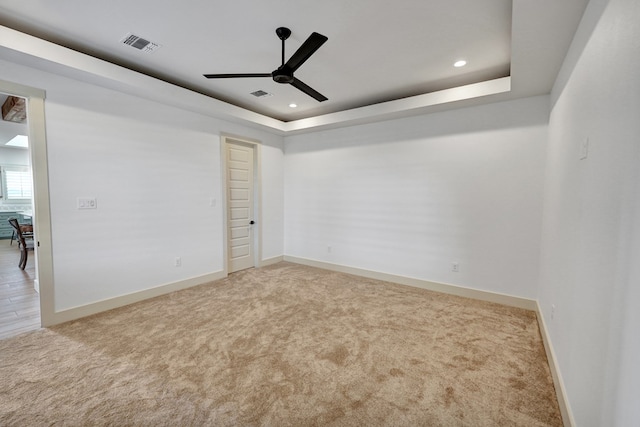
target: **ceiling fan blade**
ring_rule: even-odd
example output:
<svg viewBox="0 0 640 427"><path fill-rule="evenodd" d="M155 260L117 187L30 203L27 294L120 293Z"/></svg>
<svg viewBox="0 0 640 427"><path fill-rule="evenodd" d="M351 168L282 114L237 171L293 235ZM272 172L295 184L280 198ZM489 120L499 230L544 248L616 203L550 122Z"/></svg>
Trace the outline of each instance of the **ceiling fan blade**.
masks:
<svg viewBox="0 0 640 427"><path fill-rule="evenodd" d="M204 74L203 76L209 79L222 78L251 78L266 77L270 77L273 75L270 73L256 73L252 74L247 73L243 74Z"/></svg>
<svg viewBox="0 0 640 427"><path fill-rule="evenodd" d="M322 102L328 100L326 97L310 87L295 77L290 84L306 94L316 99L317 101Z"/></svg>
<svg viewBox="0 0 640 427"><path fill-rule="evenodd" d="M285 65L285 66L289 68L292 72L296 70L314 53L329 39L326 36L313 32L294 54L290 58Z"/></svg>

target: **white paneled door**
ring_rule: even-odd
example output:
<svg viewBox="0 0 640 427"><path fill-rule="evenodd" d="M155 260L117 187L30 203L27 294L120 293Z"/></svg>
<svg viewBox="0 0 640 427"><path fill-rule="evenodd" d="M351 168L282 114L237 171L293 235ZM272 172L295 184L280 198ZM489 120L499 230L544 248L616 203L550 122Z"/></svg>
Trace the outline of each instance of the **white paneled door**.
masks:
<svg viewBox="0 0 640 427"><path fill-rule="evenodd" d="M254 210L253 201L253 180L254 170L253 147L227 140L226 148L227 180L227 206L229 254L229 273L254 267L253 240L253 214Z"/></svg>

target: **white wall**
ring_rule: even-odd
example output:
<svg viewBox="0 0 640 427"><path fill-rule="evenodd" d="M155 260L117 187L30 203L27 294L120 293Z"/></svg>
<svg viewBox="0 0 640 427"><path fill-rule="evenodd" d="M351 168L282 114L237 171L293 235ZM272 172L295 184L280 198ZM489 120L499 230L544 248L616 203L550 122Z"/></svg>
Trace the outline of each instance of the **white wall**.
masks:
<svg viewBox="0 0 640 427"><path fill-rule="evenodd" d="M163 105L122 93L0 60L0 79L47 90L45 106L49 170L56 311L81 306L174 282L223 271L223 228L220 147L220 132L262 140L263 256L270 257L283 254L282 143L281 137ZM77 197L96 197L98 208L94 210L77 210ZM175 257L182 257L182 268L174 267ZM210 207L211 198L217 200L216 207Z"/></svg>
<svg viewBox="0 0 640 427"><path fill-rule="evenodd" d="M633 225L630 236L631 241L628 258L630 264L627 278L621 298L622 302L619 308L622 314L620 318L619 331L613 331L619 334L619 347L615 353L613 362L617 368L615 377L611 377L613 398L609 402L612 406L614 425L624 426L633 425L640 425L640 377L640 335L638 328L640 321L640 256L640 185L636 192L634 213L636 218Z"/></svg>
<svg viewBox="0 0 640 427"><path fill-rule="evenodd" d="M0 147L0 165L20 165L29 166L29 154L28 150L20 148L12 148Z"/></svg>
<svg viewBox="0 0 640 427"><path fill-rule="evenodd" d="M640 4L635 0L594 1L590 3L563 70L553 92L544 208L540 290L539 299L577 426L621 426L640 425L638 404L640 376L637 364L640 359L640 346L638 330L640 242L639 234L640 218L638 185L640 164L640 40ZM589 138L588 158L580 161L580 145ZM555 316L551 315L551 304L556 306Z"/></svg>
<svg viewBox="0 0 640 427"><path fill-rule="evenodd" d="M549 97L543 96L520 100L285 138L285 255L292 256L533 299L537 292L541 214ZM459 262L460 273L451 272L451 262Z"/></svg>
<svg viewBox="0 0 640 427"><path fill-rule="evenodd" d="M262 220L261 228L262 238L262 260L268 260L283 256L284 250L284 165L283 138L271 136L267 141L267 136L263 136L261 152L262 160L262 206L261 210Z"/></svg>

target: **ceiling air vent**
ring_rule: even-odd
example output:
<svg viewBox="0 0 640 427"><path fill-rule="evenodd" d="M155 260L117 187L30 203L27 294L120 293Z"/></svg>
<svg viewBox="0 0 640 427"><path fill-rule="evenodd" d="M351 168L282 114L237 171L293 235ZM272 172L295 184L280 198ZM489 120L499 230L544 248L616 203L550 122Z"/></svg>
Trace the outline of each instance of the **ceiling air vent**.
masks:
<svg viewBox="0 0 640 427"><path fill-rule="evenodd" d="M262 97L272 96L272 94L262 90L258 90L256 91L251 93L251 95L252 95L259 98Z"/></svg>
<svg viewBox="0 0 640 427"><path fill-rule="evenodd" d="M161 46L157 44L138 36L129 33L120 41L125 44L135 48L146 53L151 53L160 48Z"/></svg>

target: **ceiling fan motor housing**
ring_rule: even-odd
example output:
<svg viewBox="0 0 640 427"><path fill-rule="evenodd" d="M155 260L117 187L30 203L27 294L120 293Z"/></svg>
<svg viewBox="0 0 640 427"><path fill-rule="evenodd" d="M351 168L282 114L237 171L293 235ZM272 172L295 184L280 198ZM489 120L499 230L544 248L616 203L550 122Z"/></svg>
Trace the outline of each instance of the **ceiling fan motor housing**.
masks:
<svg viewBox="0 0 640 427"><path fill-rule="evenodd" d="M294 81L293 73L291 69L285 66L282 66L272 72L272 76L274 81L278 83L286 84L290 83Z"/></svg>

